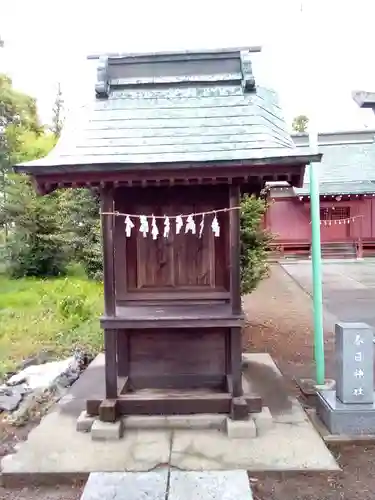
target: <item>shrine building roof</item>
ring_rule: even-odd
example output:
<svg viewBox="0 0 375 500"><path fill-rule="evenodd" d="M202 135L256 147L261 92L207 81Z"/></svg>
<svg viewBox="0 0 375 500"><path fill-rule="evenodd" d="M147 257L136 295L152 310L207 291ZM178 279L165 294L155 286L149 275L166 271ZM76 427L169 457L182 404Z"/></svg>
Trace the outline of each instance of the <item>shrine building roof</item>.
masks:
<svg viewBox="0 0 375 500"><path fill-rule="evenodd" d="M318 170L318 175L320 183L320 194L325 195L348 195L375 194L375 130L366 129L361 130L319 133L318 138L318 151L323 154L321 163L315 166ZM295 194L306 197L310 192L309 169L306 169L302 188L295 188ZM303 133L293 135L293 140L299 148L308 148L308 135Z"/></svg>
<svg viewBox="0 0 375 500"><path fill-rule="evenodd" d="M99 56L96 85L92 87L92 101L67 117L61 137L55 148L46 157L17 165L16 171L37 174L64 172L140 169L171 168L189 165L215 164L244 165L271 163L306 164L311 160L320 161L321 154L312 154L308 148L298 149L289 135L275 91L257 85L251 61L253 49L232 49L210 51L146 54L114 54Z"/></svg>

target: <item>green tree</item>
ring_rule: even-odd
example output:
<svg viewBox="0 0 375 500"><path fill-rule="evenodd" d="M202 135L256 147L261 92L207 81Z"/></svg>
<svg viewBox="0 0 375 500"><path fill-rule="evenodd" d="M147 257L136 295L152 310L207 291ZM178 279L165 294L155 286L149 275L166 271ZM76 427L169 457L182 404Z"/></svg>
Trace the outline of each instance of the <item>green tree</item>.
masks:
<svg viewBox="0 0 375 500"><path fill-rule="evenodd" d="M267 252L272 237L263 227L264 216L267 209L267 203L264 199L253 196L245 195L242 200L241 207L240 230L241 228L241 253L240 257L241 275L241 294L249 293L254 290L262 279L267 276L269 269L268 265Z"/></svg>
<svg viewBox="0 0 375 500"><path fill-rule="evenodd" d="M61 206L61 195L57 193L44 197L38 197L28 177L11 173L11 166L21 161L26 161L45 156L55 144L56 139L53 134L45 132L38 119L35 99L14 90L11 79L4 75L0 75L0 166L2 175L0 215L0 221L5 228L6 252L8 256L8 268L13 276L45 276L61 274L65 271L67 238L62 234L65 226Z"/></svg>
<svg viewBox="0 0 375 500"><path fill-rule="evenodd" d="M57 139L60 136L64 121L63 115L64 109L64 101L61 89L60 83L58 83L58 87L52 112L52 124L51 131Z"/></svg>
<svg viewBox="0 0 375 500"><path fill-rule="evenodd" d="M307 131L307 130L309 122L309 118L305 115L302 114L297 116L293 119L292 125L293 131L300 133L308 132Z"/></svg>
<svg viewBox="0 0 375 500"><path fill-rule="evenodd" d="M72 236L71 245L72 259L81 264L89 278L100 280L102 279L102 253L99 210L99 193L95 190L85 189L69 189L64 193L66 218L68 222L69 230Z"/></svg>
<svg viewBox="0 0 375 500"><path fill-rule="evenodd" d="M7 242L9 222L4 213L4 206L6 199L7 180L15 154L19 148L23 141L23 135L28 131L34 134L34 138L41 133L42 129L39 123L35 99L14 89L10 78L4 74L0 74L0 208L1 218L3 222L3 232L5 244Z"/></svg>
<svg viewBox="0 0 375 500"><path fill-rule="evenodd" d="M38 196L30 181L25 175L10 175L7 200L5 207L8 219L12 220L8 245L8 270L13 277L32 276L44 277L61 275L65 273L69 257L69 239L64 232L65 221L62 203L62 198L58 192L45 196Z"/></svg>

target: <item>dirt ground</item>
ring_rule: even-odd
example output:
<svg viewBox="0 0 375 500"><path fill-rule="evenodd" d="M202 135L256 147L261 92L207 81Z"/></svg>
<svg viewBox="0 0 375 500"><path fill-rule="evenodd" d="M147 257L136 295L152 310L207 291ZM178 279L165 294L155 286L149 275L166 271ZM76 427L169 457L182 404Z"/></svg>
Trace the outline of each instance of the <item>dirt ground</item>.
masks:
<svg viewBox="0 0 375 500"><path fill-rule="evenodd" d="M244 351L266 351L270 353L289 382L291 390L297 391L293 377L311 377L315 373L312 362L313 345L311 299L279 266L273 265L271 275L252 295L245 298L244 306L247 314L247 323L243 336ZM269 477L252 482L254 500L373 500L375 496L375 446L356 446L348 445L332 450L344 471L338 475L302 475L280 479ZM0 498L6 500L78 500L83 488L79 486L64 486L59 488L30 488L19 490L5 490L0 487ZM10 452L14 444L26 437L28 429L10 429L0 423L0 457ZM326 341L326 364L328 377L333 376L333 336L328 334Z"/></svg>
<svg viewBox="0 0 375 500"><path fill-rule="evenodd" d="M312 362L313 350L313 337L311 299L279 266L273 265L271 275L252 295L246 297L244 305L248 322L243 335L244 350L266 351L270 353L289 382L291 388L297 392L293 377L312 377L314 373L314 366ZM271 477L257 480L252 485L255 500L373 500L375 496L375 446L360 446L346 445L332 450L343 470L340 474L332 476L314 474L278 479ZM333 377L333 335L326 331L326 377Z"/></svg>

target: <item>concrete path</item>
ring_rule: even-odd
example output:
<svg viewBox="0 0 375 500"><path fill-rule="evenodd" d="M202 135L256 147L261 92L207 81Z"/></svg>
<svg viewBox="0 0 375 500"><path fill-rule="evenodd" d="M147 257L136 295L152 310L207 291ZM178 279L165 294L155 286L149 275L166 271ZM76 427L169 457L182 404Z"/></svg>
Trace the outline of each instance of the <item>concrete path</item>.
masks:
<svg viewBox="0 0 375 500"><path fill-rule="evenodd" d="M375 260L362 260L364 261L348 262L344 261L336 262L324 261L322 277L323 285L323 299L326 312L326 320L331 328L335 322L365 322L375 328ZM305 262L281 263L286 272L308 293L312 296L312 273L311 262Z"/></svg>
<svg viewBox="0 0 375 500"><path fill-rule="evenodd" d="M247 473L243 471L201 472L189 472L160 469L162 470L145 473L91 473L81 499L82 500L199 500L253 500Z"/></svg>
<svg viewBox="0 0 375 500"><path fill-rule="evenodd" d="M32 478L36 482L51 481L52 476L57 483L61 477L86 477L93 472L140 472L153 470L163 465L187 471L211 471L244 470L255 472L272 471L276 472L297 471L336 471L340 468L296 399L288 395L283 383L282 375L268 354L254 353L244 355L247 365L244 375L247 379L251 389L263 397L272 414L273 424L270 429L256 437L244 439L231 439L223 432L216 429L167 429L151 430L126 428L126 420L124 437L117 441L109 442L93 441L90 434L76 432L77 412L80 413L85 398L89 396L88 389L100 390L98 380L103 379L104 361L103 356L98 357L92 368L88 368L61 403L41 421L40 425L31 431L27 441L21 444L17 452L4 458L1 463L4 484L15 482L20 478Z"/></svg>

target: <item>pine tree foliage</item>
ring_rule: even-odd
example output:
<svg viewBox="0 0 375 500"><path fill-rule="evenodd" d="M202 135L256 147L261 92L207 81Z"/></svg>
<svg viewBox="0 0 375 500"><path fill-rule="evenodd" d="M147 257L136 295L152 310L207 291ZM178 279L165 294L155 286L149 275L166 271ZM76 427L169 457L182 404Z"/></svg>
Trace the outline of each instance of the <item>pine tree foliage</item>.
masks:
<svg viewBox="0 0 375 500"><path fill-rule="evenodd" d="M97 191L88 189L75 189L66 191L64 195L66 204L66 215L72 238L72 258L83 266L88 277L93 279L102 280L102 251L99 212L99 194Z"/></svg>
<svg viewBox="0 0 375 500"><path fill-rule="evenodd" d="M65 274L69 258L70 247L65 224L61 195L57 192L46 196L38 196L28 178L22 175L12 175L9 180L8 193L5 209L8 219L12 221L10 228L8 248L7 249L9 258L8 269L13 277L31 276L42 277L57 276Z"/></svg>

